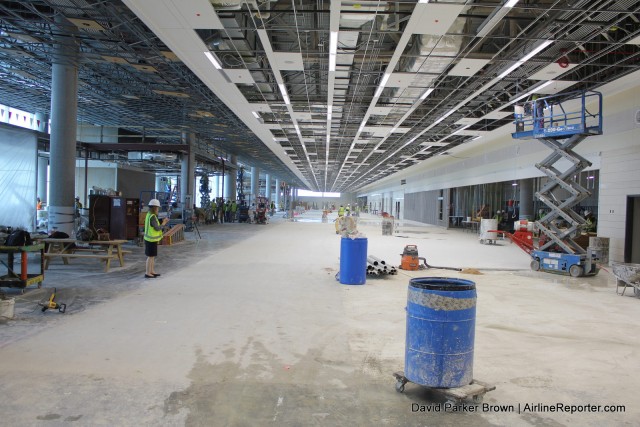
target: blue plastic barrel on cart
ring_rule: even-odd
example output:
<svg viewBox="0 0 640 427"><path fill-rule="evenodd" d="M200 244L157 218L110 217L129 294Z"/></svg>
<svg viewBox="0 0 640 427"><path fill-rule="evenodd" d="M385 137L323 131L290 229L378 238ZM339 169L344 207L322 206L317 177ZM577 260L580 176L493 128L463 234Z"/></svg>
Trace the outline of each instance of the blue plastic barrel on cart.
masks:
<svg viewBox="0 0 640 427"><path fill-rule="evenodd" d="M360 285L365 284L366 280L367 256L367 238L357 238L353 239L343 237L341 240L339 280L341 284L354 285Z"/></svg>
<svg viewBox="0 0 640 427"><path fill-rule="evenodd" d="M474 282L462 279L431 277L411 279L408 288L405 359L405 377L413 383L434 388L453 388L470 384L473 379L473 360L476 310L476 291Z"/></svg>

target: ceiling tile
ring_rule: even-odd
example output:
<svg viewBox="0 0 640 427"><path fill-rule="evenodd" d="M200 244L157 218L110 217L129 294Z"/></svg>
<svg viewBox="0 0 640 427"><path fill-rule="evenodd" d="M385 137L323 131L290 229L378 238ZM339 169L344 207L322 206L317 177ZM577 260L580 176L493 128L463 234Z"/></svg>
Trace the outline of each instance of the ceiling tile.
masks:
<svg viewBox="0 0 640 427"><path fill-rule="evenodd" d="M482 119L478 118L475 118L469 117L471 118L463 118L455 122L455 124L467 125L471 125L476 123Z"/></svg>
<svg viewBox="0 0 640 427"><path fill-rule="evenodd" d="M255 82L249 70L245 69L224 69L226 74L232 83L241 84L254 84Z"/></svg>
<svg viewBox="0 0 640 427"><path fill-rule="evenodd" d="M474 75L490 62L490 60L482 59L476 59L464 58L453 67L449 73L449 75L456 76L472 76Z"/></svg>
<svg viewBox="0 0 640 427"><path fill-rule="evenodd" d="M511 111L494 111L490 113L489 113L481 118L482 119L492 119L494 120L501 119L510 115L514 112Z"/></svg>
<svg viewBox="0 0 640 427"><path fill-rule="evenodd" d="M409 86L413 82L416 77L416 73L393 72L386 83L385 87L399 87L403 88Z"/></svg>
<svg viewBox="0 0 640 427"><path fill-rule="evenodd" d="M640 36L637 37L627 42L627 44L629 44L640 45Z"/></svg>
<svg viewBox="0 0 640 427"><path fill-rule="evenodd" d="M444 35L464 8L464 5L436 3L430 3L426 4L417 4L414 10L414 17L418 12L417 19L410 20L415 23L409 30L416 34Z"/></svg>
<svg viewBox="0 0 640 427"><path fill-rule="evenodd" d="M89 30L87 29L102 31L104 30L104 27L97 22L93 20L84 19L70 18L66 18L70 21L80 29L84 29Z"/></svg>
<svg viewBox="0 0 640 427"><path fill-rule="evenodd" d="M223 26L212 5L211 2L204 0L180 0L180 2L165 0L165 4L173 6L177 12L184 20L188 28L197 29L223 29Z"/></svg>
<svg viewBox="0 0 640 427"><path fill-rule="evenodd" d="M276 67L281 70L294 70L303 71L304 69L302 54L298 52L274 52L272 58L276 63Z"/></svg>

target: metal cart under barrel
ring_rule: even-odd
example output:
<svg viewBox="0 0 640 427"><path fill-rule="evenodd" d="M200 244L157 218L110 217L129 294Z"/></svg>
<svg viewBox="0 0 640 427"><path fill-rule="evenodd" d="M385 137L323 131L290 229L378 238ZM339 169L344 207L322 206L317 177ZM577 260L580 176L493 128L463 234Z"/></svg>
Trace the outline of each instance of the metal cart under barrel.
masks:
<svg viewBox="0 0 640 427"><path fill-rule="evenodd" d="M616 292L620 295L624 295L627 287L633 287L634 293L636 297L640 298L640 264L629 263L613 262L612 267L613 273L617 280ZM619 292L619 287L623 287L622 292Z"/></svg>
<svg viewBox="0 0 640 427"><path fill-rule="evenodd" d="M0 263L5 266L7 270L7 274L0 277L0 287L9 287L22 288L22 293L27 286L35 284L40 288L44 278L44 243L25 246L0 246L0 254L7 254L7 258L6 262L0 259ZM28 273L28 253L40 253L40 273ZM14 271L14 260L16 254L20 254L20 267L19 271Z"/></svg>

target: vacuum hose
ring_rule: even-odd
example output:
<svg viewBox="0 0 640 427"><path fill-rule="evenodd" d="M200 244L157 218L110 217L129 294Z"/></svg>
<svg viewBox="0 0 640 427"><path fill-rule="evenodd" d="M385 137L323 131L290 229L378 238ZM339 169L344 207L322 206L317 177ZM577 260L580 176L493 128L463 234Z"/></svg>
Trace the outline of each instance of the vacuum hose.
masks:
<svg viewBox="0 0 640 427"><path fill-rule="evenodd" d="M458 271L462 271L462 269L461 268L445 267L430 266L424 257L418 257L418 259L423 261L424 265L428 268L442 269L449 270Z"/></svg>

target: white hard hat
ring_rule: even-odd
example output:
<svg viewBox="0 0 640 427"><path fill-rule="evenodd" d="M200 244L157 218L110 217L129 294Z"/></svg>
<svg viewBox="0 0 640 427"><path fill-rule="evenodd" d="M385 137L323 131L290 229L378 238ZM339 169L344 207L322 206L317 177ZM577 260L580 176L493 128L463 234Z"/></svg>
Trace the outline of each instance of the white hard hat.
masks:
<svg viewBox="0 0 640 427"><path fill-rule="evenodd" d="M153 206L160 207L160 203L158 199L151 199L148 204L149 206Z"/></svg>
<svg viewBox="0 0 640 427"><path fill-rule="evenodd" d="M584 213L585 216L589 215L592 213L589 211L587 209Z"/></svg>

